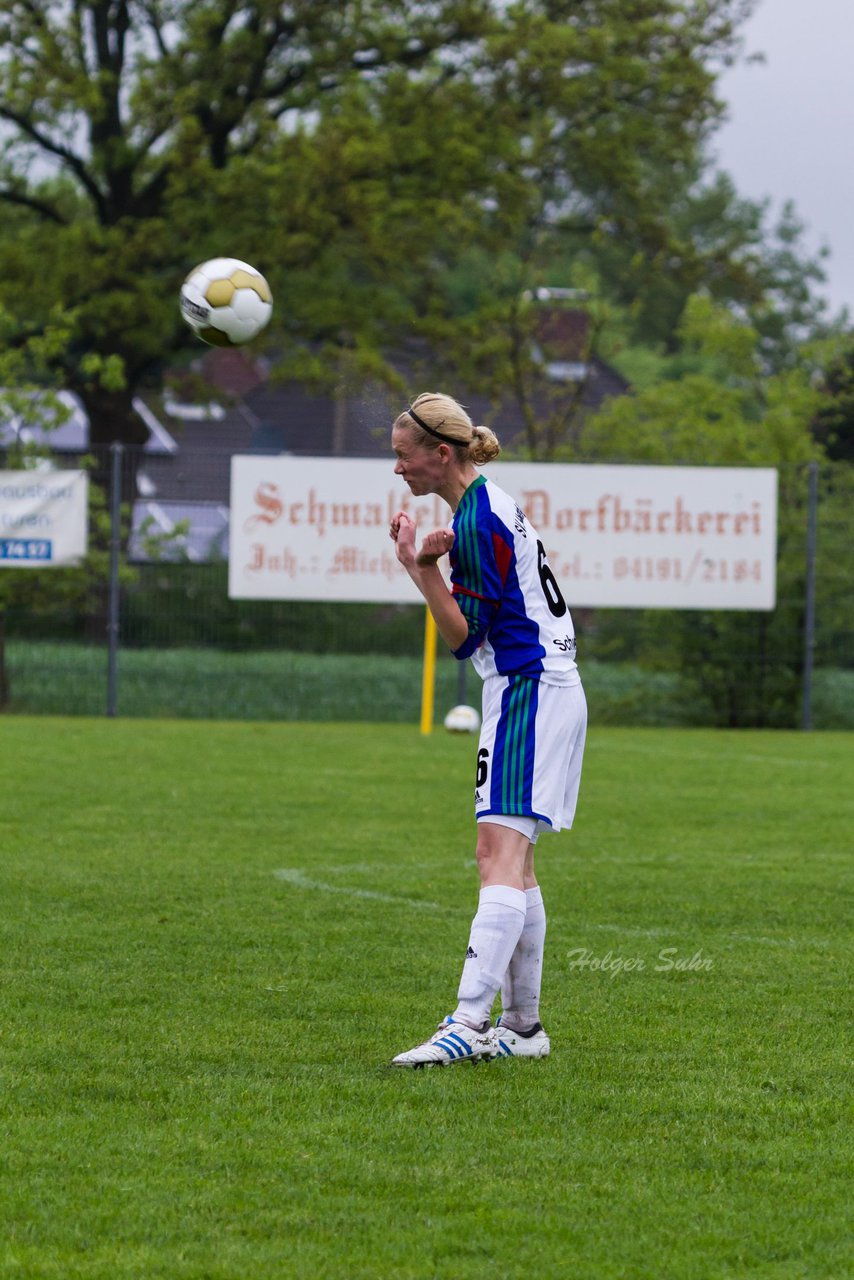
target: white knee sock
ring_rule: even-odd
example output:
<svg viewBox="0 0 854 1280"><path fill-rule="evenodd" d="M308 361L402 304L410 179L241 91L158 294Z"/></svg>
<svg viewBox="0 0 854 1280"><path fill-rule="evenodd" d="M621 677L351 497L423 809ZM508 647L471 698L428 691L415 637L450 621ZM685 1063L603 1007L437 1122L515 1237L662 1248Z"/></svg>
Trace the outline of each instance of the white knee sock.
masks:
<svg viewBox="0 0 854 1280"><path fill-rule="evenodd" d="M524 891L506 886L491 886L480 890L478 910L472 922L469 943L458 993L458 1004L453 1018L478 1030L490 1017L492 1005L518 941L526 918L526 897Z"/></svg>
<svg viewBox="0 0 854 1280"><path fill-rule="evenodd" d="M527 907L524 925L501 985L502 1003L502 1022L518 1031L527 1030L539 1020L539 1006L546 925L546 917L540 887L536 886L525 891Z"/></svg>

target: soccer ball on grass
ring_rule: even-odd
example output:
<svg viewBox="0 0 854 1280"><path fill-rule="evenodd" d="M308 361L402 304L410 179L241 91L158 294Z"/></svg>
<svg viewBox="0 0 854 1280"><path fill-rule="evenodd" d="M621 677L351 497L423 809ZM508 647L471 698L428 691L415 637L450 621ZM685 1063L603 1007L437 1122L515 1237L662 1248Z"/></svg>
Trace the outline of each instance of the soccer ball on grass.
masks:
<svg viewBox="0 0 854 1280"><path fill-rule="evenodd" d="M467 705L457 705L448 712L444 720L444 726L448 731L458 733L474 733L479 731L481 723L480 716L476 709Z"/></svg>
<svg viewBox="0 0 854 1280"><path fill-rule="evenodd" d="M216 258L198 265L185 279L180 292L180 308L183 318L198 337L210 344L221 346L236 346L250 341L267 325L272 312L272 295L265 277L249 264L233 258Z"/></svg>

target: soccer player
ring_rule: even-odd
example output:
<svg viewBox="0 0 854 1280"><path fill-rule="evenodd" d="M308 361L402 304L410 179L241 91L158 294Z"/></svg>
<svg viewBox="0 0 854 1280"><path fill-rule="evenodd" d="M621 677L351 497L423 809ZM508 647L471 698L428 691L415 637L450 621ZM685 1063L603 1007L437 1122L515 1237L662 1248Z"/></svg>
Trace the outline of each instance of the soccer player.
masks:
<svg viewBox="0 0 854 1280"><path fill-rule="evenodd" d="M579 787L587 718L586 703L575 659L576 644L571 617L538 535L515 500L476 469L498 456L500 445L491 429L474 425L463 407L447 395L426 392L397 418L391 431L396 470L416 496L439 494L453 511L452 525L429 533L417 549L415 522L402 510L391 519L390 531L398 558L426 600L441 637L460 661L470 657L483 680L483 710L475 792L480 897L469 938L455 1009L428 1041L393 1058L394 1067L422 1067L501 1056L545 1057L551 1041L540 1023L539 1006L546 921L541 892L534 873L534 847L541 832L572 825ZM437 563L449 553L452 589L447 587ZM503 1010L495 1027L491 1023L491 1010L500 987Z"/></svg>

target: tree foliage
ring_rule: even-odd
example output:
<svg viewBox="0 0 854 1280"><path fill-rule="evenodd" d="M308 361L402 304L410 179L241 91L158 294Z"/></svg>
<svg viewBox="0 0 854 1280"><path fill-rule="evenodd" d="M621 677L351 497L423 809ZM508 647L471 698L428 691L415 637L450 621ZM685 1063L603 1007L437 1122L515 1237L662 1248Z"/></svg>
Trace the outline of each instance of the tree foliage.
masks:
<svg viewBox="0 0 854 1280"><path fill-rule="evenodd" d="M854 464L854 348L849 339L848 343L842 342L826 363L820 385L821 394L813 423L814 435L823 445L829 457L835 460Z"/></svg>
<svg viewBox="0 0 854 1280"><path fill-rule="evenodd" d="M681 672L688 694L707 706L710 722L734 727L791 727L798 723L803 665L803 614L805 594L808 464L826 460L811 428L816 415L827 403L827 391L818 372L837 358L839 341L802 349L798 363L770 375L765 370L759 332L704 295L690 298L678 330L688 366L679 377L661 379L635 394L613 400L586 424L581 443L590 457L632 463L772 467L778 470L777 605L773 613L687 611L600 615L594 646L610 657L631 657ZM836 561L835 586L847 600L852 589L850 556L837 533L822 530L824 564ZM824 487L823 510L829 518L838 512L838 491L851 489L839 474Z"/></svg>
<svg viewBox="0 0 854 1280"><path fill-rule="evenodd" d="M677 329L686 365L680 376L661 379L632 395L610 401L584 428L583 447L588 456L622 461L722 465L800 465L819 455L809 426L824 397L815 375L822 359L829 359L829 351L803 350L799 364L769 376L763 367L760 336L756 329L704 295L690 297Z"/></svg>
<svg viewBox="0 0 854 1280"><path fill-rule="evenodd" d="M438 307L437 280L461 248L475 246L530 262L556 228L621 242L654 263L664 261L671 239L666 212L674 178L690 170L698 144L721 110L714 96L714 67L733 50L745 0L535 0L511 6L480 0L360 0L299 0L286 4L264 0L3 0L0 4L0 120L4 125L0 195L8 216L0 242L0 296L19 318L19 341L41 330L58 304L72 320L72 339L57 365L89 409L94 441L139 441L144 430L130 409L134 388L184 343L174 301L180 277L200 259L224 251L259 263L272 280L285 349L307 360L377 372L381 350Z"/></svg>
<svg viewBox="0 0 854 1280"><path fill-rule="evenodd" d="M695 169L674 177L669 208L671 239L667 261L651 262L635 252L632 246L614 240L574 246L574 253L592 258L601 290L626 313L628 341L673 356L680 348L679 322L690 296L701 290L751 323L760 338L759 349L765 368L770 372L797 361L797 347L805 340L840 329L847 317L829 318L827 305L817 291L825 280L826 247L813 254L805 245L805 227L791 201L772 219L769 202L741 198L728 175L714 170L700 153Z"/></svg>

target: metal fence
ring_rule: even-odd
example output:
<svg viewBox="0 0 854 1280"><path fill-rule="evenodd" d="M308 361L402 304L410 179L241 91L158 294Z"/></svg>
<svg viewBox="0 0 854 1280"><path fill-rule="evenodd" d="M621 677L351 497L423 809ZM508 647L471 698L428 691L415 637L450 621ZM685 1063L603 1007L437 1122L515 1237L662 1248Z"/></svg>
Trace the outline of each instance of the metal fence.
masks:
<svg viewBox="0 0 854 1280"><path fill-rule="evenodd" d="M5 712L258 719L419 720L424 609L419 606L230 600L227 591L230 451L219 449L114 449L52 454L46 465L63 468L85 466L90 470L90 555L80 569L0 570L0 705ZM771 613L644 610L574 610L581 666L593 720L599 723L854 729L854 563L851 556L854 467L828 463L781 471L777 608ZM446 653L439 653L436 712L479 698L478 680ZM0 468L22 460L0 453Z"/></svg>

